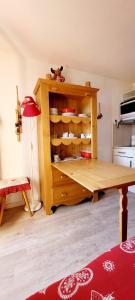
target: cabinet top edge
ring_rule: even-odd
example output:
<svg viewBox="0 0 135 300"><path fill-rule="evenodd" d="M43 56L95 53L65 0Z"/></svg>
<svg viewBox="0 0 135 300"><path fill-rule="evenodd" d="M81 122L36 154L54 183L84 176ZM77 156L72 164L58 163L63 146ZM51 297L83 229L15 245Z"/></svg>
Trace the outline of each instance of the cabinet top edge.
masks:
<svg viewBox="0 0 135 300"><path fill-rule="evenodd" d="M65 87L70 89L71 88L75 88L79 90L80 89L86 92L94 92L94 93L99 91L99 89L98 88L88 87L81 85L68 83L62 82L58 82L54 80L50 80L41 78L39 78L34 89L33 93L36 94L40 85L41 84L45 84L51 86L57 86L57 87L61 86L65 86Z"/></svg>

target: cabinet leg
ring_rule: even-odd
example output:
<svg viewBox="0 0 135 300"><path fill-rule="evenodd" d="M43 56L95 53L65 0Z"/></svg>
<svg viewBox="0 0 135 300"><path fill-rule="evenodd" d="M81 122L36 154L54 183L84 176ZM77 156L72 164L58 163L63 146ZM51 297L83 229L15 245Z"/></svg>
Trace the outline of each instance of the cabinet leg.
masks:
<svg viewBox="0 0 135 300"><path fill-rule="evenodd" d="M51 207L47 205L45 206L44 207L44 208L46 215L50 215L53 214L53 211Z"/></svg>
<svg viewBox="0 0 135 300"><path fill-rule="evenodd" d="M125 186L120 189L119 188L120 198L120 209L119 214L120 230L120 241L122 242L126 240L127 240L127 228L128 214L128 210L127 208L128 204L128 200L127 196L128 188L129 187Z"/></svg>
<svg viewBox="0 0 135 300"><path fill-rule="evenodd" d="M98 201L98 192L95 192L93 195L92 201L93 203Z"/></svg>

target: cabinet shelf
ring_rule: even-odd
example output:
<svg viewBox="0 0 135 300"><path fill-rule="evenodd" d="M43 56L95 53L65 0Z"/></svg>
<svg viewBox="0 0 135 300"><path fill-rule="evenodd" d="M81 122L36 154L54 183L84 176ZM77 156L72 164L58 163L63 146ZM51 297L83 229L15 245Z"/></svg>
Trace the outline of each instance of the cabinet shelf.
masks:
<svg viewBox="0 0 135 300"><path fill-rule="evenodd" d="M91 118L90 117L86 117L72 116L55 115L50 115L50 120L52 123L56 123L60 122L60 121L64 123L68 123L72 122L76 124L79 124L81 122L85 124L87 124L91 122Z"/></svg>
<svg viewBox="0 0 135 300"><path fill-rule="evenodd" d="M62 144L67 146L72 144L77 145L81 144L81 143L86 145L89 144L90 144L91 140L90 138L54 138L51 140L51 144L54 146L60 146Z"/></svg>

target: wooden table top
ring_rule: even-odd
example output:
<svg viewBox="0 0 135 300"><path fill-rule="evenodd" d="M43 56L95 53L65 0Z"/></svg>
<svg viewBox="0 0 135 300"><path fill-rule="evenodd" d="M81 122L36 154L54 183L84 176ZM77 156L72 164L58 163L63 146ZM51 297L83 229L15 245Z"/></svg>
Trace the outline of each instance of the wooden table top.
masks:
<svg viewBox="0 0 135 300"><path fill-rule="evenodd" d="M130 169L132 168L117 165L103 161L95 159L91 159L87 160L69 161L68 161L56 163L52 163L52 166L56 168L60 171L62 172L92 192L96 192L100 190L116 187L119 188L125 185L131 186L130 185L135 185L135 168Z"/></svg>

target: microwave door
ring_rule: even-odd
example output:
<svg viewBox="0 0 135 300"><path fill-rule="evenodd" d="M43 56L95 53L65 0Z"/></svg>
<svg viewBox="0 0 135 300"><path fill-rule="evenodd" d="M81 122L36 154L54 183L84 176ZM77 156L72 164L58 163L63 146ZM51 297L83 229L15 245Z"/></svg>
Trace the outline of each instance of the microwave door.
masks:
<svg viewBox="0 0 135 300"><path fill-rule="evenodd" d="M122 120L126 120L129 119L127 120L131 119L135 119L135 100L134 98L131 102L131 100L126 102L121 103L120 106L120 116Z"/></svg>

